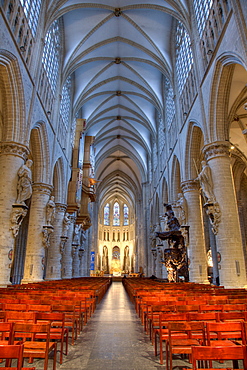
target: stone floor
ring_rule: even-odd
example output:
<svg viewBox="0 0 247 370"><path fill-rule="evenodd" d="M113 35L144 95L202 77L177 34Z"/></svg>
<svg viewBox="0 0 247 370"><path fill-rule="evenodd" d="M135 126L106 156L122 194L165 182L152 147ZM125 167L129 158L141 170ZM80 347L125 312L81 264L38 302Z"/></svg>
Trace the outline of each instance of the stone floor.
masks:
<svg viewBox="0 0 247 370"><path fill-rule="evenodd" d="M70 346L68 356L64 356L64 360L61 366L57 361L57 370L122 370L150 370L165 369L165 365L161 366L159 363L159 357L154 357L154 350L148 337L143 331L143 328L133 306L128 297L121 282L113 282L105 296L98 306L94 314L84 329L74 346ZM182 370L183 367L190 368L190 363L175 358L174 363L173 370ZM43 370L43 360L37 360L32 366L36 365L36 370ZM49 370L51 370L53 361L49 358Z"/></svg>

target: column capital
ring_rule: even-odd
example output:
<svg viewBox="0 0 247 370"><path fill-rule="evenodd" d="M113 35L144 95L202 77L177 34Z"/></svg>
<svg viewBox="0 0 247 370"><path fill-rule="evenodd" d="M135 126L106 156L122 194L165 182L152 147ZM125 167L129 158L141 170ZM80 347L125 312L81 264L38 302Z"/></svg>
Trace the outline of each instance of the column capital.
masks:
<svg viewBox="0 0 247 370"><path fill-rule="evenodd" d="M21 158L25 161L30 153L30 150L26 146L16 142L1 142L0 145L0 155L10 155L17 156Z"/></svg>
<svg viewBox="0 0 247 370"><path fill-rule="evenodd" d="M203 148L203 150L204 156L207 161L214 158L219 157L229 157L230 151L230 143L227 141L218 141L205 145Z"/></svg>
<svg viewBox="0 0 247 370"><path fill-rule="evenodd" d="M55 203L56 207L56 211L61 212L65 212L67 208L67 204L59 203Z"/></svg>
<svg viewBox="0 0 247 370"><path fill-rule="evenodd" d="M200 184L198 180L192 179L194 180L191 180L183 181L181 184L182 189L184 193L186 192L194 191L196 191L194 190L199 191L200 187Z"/></svg>
<svg viewBox="0 0 247 370"><path fill-rule="evenodd" d="M42 183L34 183L32 186L33 192L46 194L46 195L50 196L51 192L53 188L53 186L48 184Z"/></svg>

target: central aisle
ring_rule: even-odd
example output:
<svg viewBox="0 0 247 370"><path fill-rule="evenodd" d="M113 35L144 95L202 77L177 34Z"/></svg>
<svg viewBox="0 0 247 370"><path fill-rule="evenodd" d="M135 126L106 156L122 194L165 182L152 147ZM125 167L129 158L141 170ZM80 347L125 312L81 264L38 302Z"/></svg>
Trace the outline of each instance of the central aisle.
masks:
<svg viewBox="0 0 247 370"><path fill-rule="evenodd" d="M150 342L148 336L143 332L143 328L132 304L121 282L113 282L105 296L98 306L95 312L87 324L84 328L82 333L76 342L75 346L70 346L69 356L64 356L64 362L60 367L57 363L57 369L96 370L154 370L166 367L159 365L159 356L155 359L153 347Z"/></svg>

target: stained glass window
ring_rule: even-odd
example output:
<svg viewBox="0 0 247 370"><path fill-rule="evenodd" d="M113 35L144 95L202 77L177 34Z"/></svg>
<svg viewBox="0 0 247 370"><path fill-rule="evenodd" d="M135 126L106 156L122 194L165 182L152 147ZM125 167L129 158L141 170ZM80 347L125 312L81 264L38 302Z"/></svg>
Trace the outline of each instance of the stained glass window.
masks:
<svg viewBox="0 0 247 370"><path fill-rule="evenodd" d="M194 0L194 6L197 23L198 31L201 38L205 27L205 24L209 16L210 10L211 9L213 4L213 0Z"/></svg>
<svg viewBox="0 0 247 370"><path fill-rule="evenodd" d="M125 203L123 207L124 215L124 225L129 225L129 208Z"/></svg>
<svg viewBox="0 0 247 370"><path fill-rule="evenodd" d="M46 35L45 40L45 45L43 54L42 58L42 62L48 78L51 87L54 93L56 89L59 67L59 63L60 41L60 36L59 25L58 20L54 21Z"/></svg>
<svg viewBox="0 0 247 370"><path fill-rule="evenodd" d="M190 38L186 30L180 21L179 23L178 21L176 32L176 70L177 78L179 93L181 94L184 86L186 82L193 63L193 58L192 54Z"/></svg>
<svg viewBox="0 0 247 370"><path fill-rule="evenodd" d="M115 202L113 208L113 226L120 226L120 210L119 203L117 202Z"/></svg>
<svg viewBox="0 0 247 370"><path fill-rule="evenodd" d="M110 226L108 225L110 225L109 208L109 203L107 203L104 208L104 225Z"/></svg>
<svg viewBox="0 0 247 370"><path fill-rule="evenodd" d="M23 6L25 15L28 21L29 26L34 36L36 33L38 22L41 6L41 0L20 0L21 5Z"/></svg>

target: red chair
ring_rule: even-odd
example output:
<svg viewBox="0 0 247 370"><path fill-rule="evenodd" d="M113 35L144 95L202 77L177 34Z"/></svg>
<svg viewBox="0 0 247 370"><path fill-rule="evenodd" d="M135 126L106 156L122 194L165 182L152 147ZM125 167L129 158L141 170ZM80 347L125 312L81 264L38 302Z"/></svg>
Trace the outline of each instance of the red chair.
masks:
<svg viewBox="0 0 247 370"><path fill-rule="evenodd" d="M24 347L23 343L18 345L0 345L0 358L2 359L6 359L5 366L6 367L1 367L1 370L35 370L35 367L31 367L25 368L27 367L22 367L23 365L23 353ZM11 365L11 360L13 359L17 360L17 364L13 367Z"/></svg>
<svg viewBox="0 0 247 370"><path fill-rule="evenodd" d="M7 345L12 343L12 323L2 322L0 322L0 345Z"/></svg>
<svg viewBox="0 0 247 370"><path fill-rule="evenodd" d="M205 345L205 333L204 322L197 322L170 322L168 325L168 337L166 341L166 369L172 369L173 354L185 354L190 355L192 352L192 346L196 346Z"/></svg>
<svg viewBox="0 0 247 370"><path fill-rule="evenodd" d="M51 325L50 334L50 338L51 340L55 340L60 343L60 364L62 364L63 360L63 354L64 342L65 344L65 353L67 356L68 352L68 328L65 328L65 314L63 313L47 313L39 312L41 313L36 313L36 323L48 323ZM45 334L37 334L36 337L39 338L45 338Z"/></svg>
<svg viewBox="0 0 247 370"><path fill-rule="evenodd" d="M13 323L13 340L17 339L19 340L21 339L24 345L24 349L23 356L29 358L31 362L33 358L44 358L44 370L47 370L48 366L48 357L51 352L53 352L53 370L56 370L56 364L57 342L50 342L50 325L44 324L22 323ZM37 338L36 335L38 336L39 334L46 335L45 340Z"/></svg>
<svg viewBox="0 0 247 370"><path fill-rule="evenodd" d="M245 370L247 369L246 352L246 347L241 345L237 346L231 346L227 347L217 346L213 347L209 346L204 346L192 347L192 369L197 370L203 361L204 362L204 366L208 366L209 361L212 365L212 361L220 361L231 360L235 361L242 360L243 362L243 369ZM230 370L237 367L228 368L220 368L222 370ZM211 368L207 370L218 370L219 367L215 368L211 367Z"/></svg>
<svg viewBox="0 0 247 370"><path fill-rule="evenodd" d="M154 336L155 352L155 356L157 356L157 337L159 337L160 351L160 364L163 364L163 341L166 341L168 338L168 324L169 322L178 321L186 321L187 319L187 314L185 313L179 313L169 314L165 313L167 314L160 314L159 317L159 328L154 329Z"/></svg>

